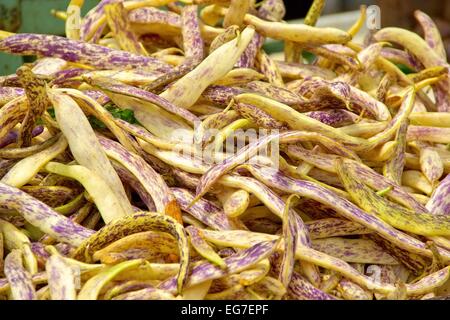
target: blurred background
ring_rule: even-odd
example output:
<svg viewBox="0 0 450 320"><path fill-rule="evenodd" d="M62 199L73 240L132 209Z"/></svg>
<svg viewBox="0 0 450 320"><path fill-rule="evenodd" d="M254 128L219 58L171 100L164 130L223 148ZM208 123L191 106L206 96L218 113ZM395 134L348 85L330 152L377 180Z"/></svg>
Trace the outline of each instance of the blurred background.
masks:
<svg viewBox="0 0 450 320"><path fill-rule="evenodd" d="M425 11L435 20L439 27L447 48L447 52L450 52L450 0L328 0L324 11L324 15L319 21L318 26L331 26L343 29L350 27L358 17L360 5L379 5L381 12L381 26L397 26L410 29L419 33L422 31L417 26L413 16L414 10L419 9ZM0 0L0 29L12 32L21 32L40 33L64 35L64 22L53 17L50 13L52 9L65 10L70 0ZM313 0L284 0L287 10L285 20L299 20L305 16ZM14 73L17 67L23 63L23 58L0 54L0 74L7 74ZM100 0L86 0L83 9L83 14L97 4ZM283 50L279 43L274 43L266 47L273 52ZM364 38L364 29L359 36Z"/></svg>

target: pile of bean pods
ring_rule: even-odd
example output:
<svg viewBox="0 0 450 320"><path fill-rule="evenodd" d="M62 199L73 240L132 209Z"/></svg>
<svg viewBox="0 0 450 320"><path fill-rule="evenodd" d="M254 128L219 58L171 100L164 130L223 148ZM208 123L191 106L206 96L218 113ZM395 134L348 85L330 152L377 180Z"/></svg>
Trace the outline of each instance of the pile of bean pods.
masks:
<svg viewBox="0 0 450 320"><path fill-rule="evenodd" d="M0 52L37 57L36 62L23 64L15 74L0 76L0 299L74 300L227 299L329 300L340 299L437 299L448 295L450 268L450 72L437 26L424 12L414 13L424 32L424 39L411 31L391 27L371 31L362 44L352 40L366 23L366 7L349 30L315 27L325 2L315 0L303 24L291 24L284 21L285 8L282 0L182 0L103 0L83 17L79 13L84 1L71 0L66 11L54 11L52 15L66 22L66 37L40 34L13 34L0 30ZM280 61L263 50L267 38L284 42L284 60Z"/></svg>

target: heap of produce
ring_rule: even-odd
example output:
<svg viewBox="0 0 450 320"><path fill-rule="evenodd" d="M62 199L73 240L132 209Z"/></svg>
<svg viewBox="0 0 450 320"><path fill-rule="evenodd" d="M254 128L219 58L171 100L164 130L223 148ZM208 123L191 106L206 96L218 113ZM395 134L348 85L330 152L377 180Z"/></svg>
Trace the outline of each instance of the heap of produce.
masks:
<svg viewBox="0 0 450 320"><path fill-rule="evenodd" d="M448 296L450 267L450 71L441 37L434 22L423 12L414 14L423 29L424 38L410 31L392 27L372 31L362 44L353 40L366 22L366 7L349 30L316 27L325 1L315 0L303 24L285 23L283 0L183 0L103 0L81 18L82 0L71 0L66 11L52 13L66 23L66 36L0 32L0 52L38 58L34 63L26 63L13 74L0 76L0 299L83 300L223 299L326 300L436 299ZM284 60L279 60L264 50L267 38L284 42Z"/></svg>

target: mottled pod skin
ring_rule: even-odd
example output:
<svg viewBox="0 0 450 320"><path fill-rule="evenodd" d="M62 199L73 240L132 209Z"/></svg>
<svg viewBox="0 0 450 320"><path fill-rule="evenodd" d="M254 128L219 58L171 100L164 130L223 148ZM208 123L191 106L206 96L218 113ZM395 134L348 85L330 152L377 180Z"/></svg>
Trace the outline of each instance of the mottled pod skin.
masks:
<svg viewBox="0 0 450 320"><path fill-rule="evenodd" d="M357 222L376 232L381 236L386 238L407 250L429 256L431 252L427 250L425 244L408 235L393 228L388 224L384 222L380 219L363 211L349 201L336 196L336 195L328 190L313 183L306 181L295 180L286 176L280 172L269 168L265 168L260 166L253 165L247 167L257 178L272 186L279 188L287 183L291 186L286 185L282 190L291 190L300 195L306 196L322 203L327 204L334 208L340 214L352 221Z"/></svg>
<svg viewBox="0 0 450 320"><path fill-rule="evenodd" d="M98 77L85 77L88 83L108 92L125 95L143 100L155 104L168 111L179 116L184 119L192 123L198 121L198 118L190 112L184 109L177 106L165 99L159 96L141 89L129 85L123 84L119 81L108 79L110 78Z"/></svg>
<svg viewBox="0 0 450 320"><path fill-rule="evenodd" d="M37 34L15 34L0 30L0 53L37 56L37 61L24 64L15 74L0 76L0 275L0 298L54 300L202 300L219 299L246 300L365 300L441 298L450 278L450 129L449 66L436 22L419 10L413 14L423 30L423 37L407 30L391 27L378 30L361 46L354 41L369 16L365 5L349 30L315 27L326 1L314 0L303 24L283 21L286 9L282 0L132 0L102 0L83 17L78 16L84 0L72 0L67 9L53 14L66 22L66 37ZM284 41L284 60L266 50L266 38Z"/></svg>
<svg viewBox="0 0 450 320"><path fill-rule="evenodd" d="M32 55L56 57L72 62L82 63L100 69L105 69L146 67L163 72L170 70L170 66L159 60L152 57L146 57L123 51L112 49L98 45L72 40L57 36L34 34L17 34L0 41L0 51L20 55Z"/></svg>
<svg viewBox="0 0 450 320"><path fill-rule="evenodd" d="M382 29L376 33L375 38L378 41L386 41L400 44L410 52L414 52L414 56L422 63L425 68L429 68L439 66L447 67L449 73L450 71L449 65L441 55L434 50L430 46L426 41L416 34L412 32L398 28L391 27ZM449 76L438 84L438 85L442 92L438 96L438 111L448 111L450 107L450 95L447 89L450 85Z"/></svg>
<svg viewBox="0 0 450 320"><path fill-rule="evenodd" d="M22 264L22 251L15 249L10 252L6 258L4 264L6 278L7 278L11 288L11 292L13 300L37 300L36 292L31 279L31 275L25 270Z"/></svg>
<svg viewBox="0 0 450 320"><path fill-rule="evenodd" d="M225 270L208 262L202 263L192 268L186 287L189 287L202 282L219 278L229 274L237 273L244 270L250 266L269 256L273 252L278 242L276 241L261 242L248 249L242 251L224 259L227 268ZM166 290L170 292L175 292L176 288L176 278L171 278L160 284L159 288Z"/></svg>
<svg viewBox="0 0 450 320"><path fill-rule="evenodd" d="M77 259L86 259L91 260L94 252L119 239L126 235L151 230L168 232L174 236L178 243L180 255L180 269L175 281L175 289L180 293L188 278L189 260L189 247L187 237L182 225L178 223L172 218L160 214L144 212L140 212L112 222L81 244L72 256Z"/></svg>
<svg viewBox="0 0 450 320"><path fill-rule="evenodd" d="M37 226L37 227L58 240L72 245L77 246L94 233L93 231L85 228L73 222L67 218L59 214L43 203L35 199L24 192L18 189L1 184L2 195L1 197L3 206L10 209L15 209L31 224Z"/></svg>
<svg viewBox="0 0 450 320"><path fill-rule="evenodd" d="M15 98L16 98L23 95L24 93L24 89L16 87L0 87L0 106L4 105Z"/></svg>
<svg viewBox="0 0 450 320"><path fill-rule="evenodd" d="M104 7L107 22L114 35L115 38L122 50L124 50L135 54L144 56L148 56L148 53L144 47L139 41L138 37L131 31L131 27L128 18L128 14L122 3L118 1L118 3L109 4Z"/></svg>

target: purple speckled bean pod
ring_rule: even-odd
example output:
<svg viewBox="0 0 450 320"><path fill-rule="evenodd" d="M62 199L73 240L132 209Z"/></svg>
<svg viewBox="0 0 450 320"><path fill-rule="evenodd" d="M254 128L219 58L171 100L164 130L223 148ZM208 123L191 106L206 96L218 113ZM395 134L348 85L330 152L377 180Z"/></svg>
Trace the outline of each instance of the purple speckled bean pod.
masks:
<svg viewBox="0 0 450 320"><path fill-rule="evenodd" d="M16 87L1 87L0 85L0 107L4 105L14 99L20 96L24 95L24 89Z"/></svg>
<svg viewBox="0 0 450 320"><path fill-rule="evenodd" d="M335 170L334 161L338 158L334 155L318 152L314 152L311 150L305 149L298 145L288 145L285 150L289 156L294 159L301 160L311 164L320 169L329 172L336 173L336 168Z"/></svg>
<svg viewBox="0 0 450 320"><path fill-rule="evenodd" d="M76 271L73 269L71 267L63 257L59 255L53 255L46 261L46 271L48 275L48 284L51 298L54 300L76 300Z"/></svg>
<svg viewBox="0 0 450 320"><path fill-rule="evenodd" d="M384 103L386 102L386 98L391 85L393 84L394 77L390 74L386 73L380 81L377 87L376 96L376 98L380 101Z"/></svg>
<svg viewBox="0 0 450 320"><path fill-rule="evenodd" d="M246 48L236 64L235 67L240 68L253 68L254 66L256 56L259 51L262 47L265 41L265 38L258 33L256 31L255 34L249 44L247 48Z"/></svg>
<svg viewBox="0 0 450 320"><path fill-rule="evenodd" d="M274 85L279 86L284 86L283 78L279 70L277 65L273 59L266 53L262 49L257 52L256 59L256 66L263 75L267 78L268 82Z"/></svg>
<svg viewBox="0 0 450 320"><path fill-rule="evenodd" d="M144 87L143 86L144 90L153 92L166 90L168 85L173 82L181 78L189 72L193 70L197 65L193 59L187 59L181 64L172 69L170 72L166 73L150 83Z"/></svg>
<svg viewBox="0 0 450 320"><path fill-rule="evenodd" d="M381 57L382 57L392 62L402 64L414 71L419 71L423 69L423 65L415 58L409 53L405 51L399 49L388 47L384 47L381 51Z"/></svg>
<svg viewBox="0 0 450 320"><path fill-rule="evenodd" d="M425 68L430 68L440 66L447 68L449 75L450 73L450 65L446 62L444 58L434 51L425 40L424 40L418 35L408 30L398 28L388 27L389 28L384 28L377 32L374 37L378 42L385 41L396 43L402 46L408 51L414 54L415 57L422 63ZM450 78L448 76L435 85L445 93L439 101L438 110L441 111L450 111L450 92L447 91L450 86Z"/></svg>
<svg viewBox="0 0 450 320"><path fill-rule="evenodd" d="M299 89L299 94L305 95L305 89L314 94L314 91L328 89L336 97L342 100L346 104L350 103L363 110L371 116L380 121L386 121L391 119L391 115L387 107L381 102L377 100L364 91L361 90L355 87L342 82L331 82L317 78L304 82Z"/></svg>
<svg viewBox="0 0 450 320"><path fill-rule="evenodd" d="M313 96L314 92L322 88L328 88L327 84L331 83L329 81L325 81L319 77L315 77L307 76L303 81L295 82L295 88L290 85L292 84L289 84L289 89L297 94L306 98L310 98ZM345 87L345 92L349 92L348 84L343 84L343 91Z"/></svg>
<svg viewBox="0 0 450 320"><path fill-rule="evenodd" d="M246 14L251 8L253 0L231 0L226 14L223 21L223 26L228 27L234 25L242 27L243 25L244 18Z"/></svg>
<svg viewBox="0 0 450 320"><path fill-rule="evenodd" d="M116 3L123 0L101 0L99 4L97 4L94 8L89 11L83 19L80 30L80 38L84 41L89 41L93 37L96 32L102 32L106 25L106 21L100 25L94 25L104 14L104 9L106 5Z"/></svg>
<svg viewBox="0 0 450 320"><path fill-rule="evenodd" d="M357 56L357 53L355 51L348 47L344 45L340 44L324 44L326 45L322 45L322 47L339 54L344 55L355 57Z"/></svg>
<svg viewBox="0 0 450 320"><path fill-rule="evenodd" d="M67 243L60 243L62 242L55 244L55 248L61 255L65 256L69 256L69 255L75 248L71 245Z"/></svg>
<svg viewBox="0 0 450 320"><path fill-rule="evenodd" d="M370 265L368 266L367 266L365 274L371 276L372 278L379 277L380 280L385 283L394 284L398 283L399 279L396 274L394 270L395 267L388 265ZM374 295L377 300L387 299L386 295L375 293Z"/></svg>
<svg viewBox="0 0 450 320"><path fill-rule="evenodd" d="M177 66L170 72L163 75L145 87L145 90L149 91L153 91L162 87L182 77L186 74L194 69L203 59L205 54L204 51L204 42L201 35L198 14L198 6L185 6L182 11L181 16L181 21L183 44L184 52L186 60L182 64Z"/></svg>
<svg viewBox="0 0 450 320"><path fill-rule="evenodd" d="M290 62L276 61L277 66L283 78L298 79L302 79L310 77L318 77L322 78L326 80L331 80L337 76L332 70L319 67L314 65L302 64Z"/></svg>
<svg viewBox="0 0 450 320"><path fill-rule="evenodd" d="M366 227L352 221L346 220L339 218L325 218L321 219L305 222L309 232L312 240L332 237L353 235L368 234L373 232ZM303 202L301 205L302 209L304 207Z"/></svg>
<svg viewBox="0 0 450 320"><path fill-rule="evenodd" d="M388 240L374 233L369 235L367 237L376 243L392 256L396 258L399 262L409 270L415 274L421 274L426 267L432 260L425 257L407 251L395 245Z"/></svg>
<svg viewBox="0 0 450 320"><path fill-rule="evenodd" d="M159 96L141 89L129 85L123 84L119 81L113 80L109 78L99 77L85 77L85 79L88 83L92 85L100 88L108 93L111 92L111 93L120 94L132 97L146 101L157 105L167 111L177 115L186 120L192 123L199 121L198 117L190 112L171 103L165 99Z"/></svg>
<svg viewBox="0 0 450 320"><path fill-rule="evenodd" d="M197 252L201 256L211 262L215 264L224 269L228 268L227 267L221 256L216 253L216 252L206 240L205 240L201 230L193 225L186 227L186 231L189 236L190 242L192 246Z"/></svg>
<svg viewBox="0 0 450 320"><path fill-rule="evenodd" d="M37 298L34 286L32 282L31 276L27 270L23 267L22 254L21 250L16 249L13 250L6 256L4 264L4 271L7 279L10 285L10 290L13 300L37 300Z"/></svg>
<svg viewBox="0 0 450 320"><path fill-rule="evenodd" d="M135 295L134 294L135 292L147 288L152 288L154 287L150 284L143 282L138 281L136 280L132 280L128 281L124 280L125 281L118 281L117 285L116 285L109 290L105 293L105 300L115 299L117 296L119 301L121 297L125 297L129 294Z"/></svg>
<svg viewBox="0 0 450 320"><path fill-rule="evenodd" d="M104 105L112 101L111 100L106 94L105 95L102 91L96 90L85 90L87 91L83 91L83 93L92 99L96 101L101 105Z"/></svg>
<svg viewBox="0 0 450 320"><path fill-rule="evenodd" d="M181 17L176 13L169 11L164 11L157 8L151 7L145 7L129 11L128 20L132 23L133 29L139 32L144 34L148 33L152 34L171 35L175 35L179 33L182 26Z"/></svg>
<svg viewBox="0 0 450 320"><path fill-rule="evenodd" d="M186 58L193 60L197 64L203 60L204 56L204 43L200 32L198 12L198 6L194 5L189 5L184 7L183 8L181 14L182 33L184 53Z"/></svg>
<svg viewBox="0 0 450 320"><path fill-rule="evenodd" d="M305 101L303 98L289 90L285 89L286 88L276 86L262 81L252 81L245 86L252 91L257 92L275 100L279 101L287 105L294 106L299 104L303 104Z"/></svg>
<svg viewBox="0 0 450 320"><path fill-rule="evenodd" d="M228 27L221 33L215 38L213 40L210 45L209 49L209 53L211 53L217 49L222 45L232 40L237 36L239 31L239 27L235 25L233 25Z"/></svg>
<svg viewBox="0 0 450 320"><path fill-rule="evenodd" d="M128 151L118 143L112 140L99 136L99 141L105 152L108 156L121 164L135 176L145 189L151 196L159 212L173 217L179 221L181 221L181 213L174 196L161 176L143 159L135 154Z"/></svg>
<svg viewBox="0 0 450 320"><path fill-rule="evenodd" d="M68 243L74 246L78 246L83 241L95 232L85 228L73 222L64 216L56 212L51 208L43 203L30 196L24 192L16 188L0 183L0 202L2 207L16 210L31 224L60 241Z"/></svg>
<svg viewBox="0 0 450 320"><path fill-rule="evenodd" d="M170 217L156 213L144 212L139 212L118 219L106 225L92 236L82 243L72 255L74 259L92 261L92 255L100 249L128 235L151 230L170 233L177 241L179 251L180 263L179 273L174 278L175 292L181 293L188 279L188 273L190 262L190 249L187 236L182 224L179 223L174 219Z"/></svg>
<svg viewBox="0 0 450 320"><path fill-rule="evenodd" d="M440 215L450 215L450 173L442 180L431 196L431 197L425 207L433 214Z"/></svg>
<svg viewBox="0 0 450 320"><path fill-rule="evenodd" d="M306 114L310 117L330 126L337 128L355 123L357 116L353 113L343 109L332 109L330 110L324 110L307 112Z"/></svg>
<svg viewBox="0 0 450 320"><path fill-rule="evenodd" d="M148 53L144 47L140 42L136 34L132 31L128 17L128 13L124 6L122 2L117 3L109 4L104 7L106 18L108 25L112 32L116 41L121 49L132 53L144 56L148 56Z"/></svg>
<svg viewBox="0 0 450 320"><path fill-rule="evenodd" d="M336 300L336 298L326 293L319 289L314 286L302 276L298 273L294 272L292 276L291 282L289 283L288 290L288 295L292 298L296 300Z"/></svg>
<svg viewBox="0 0 450 320"><path fill-rule="evenodd" d="M32 242L31 245L31 249L33 253L37 259L39 266L43 267L50 256L50 253L45 249L45 245L43 243L39 242Z"/></svg>
<svg viewBox="0 0 450 320"><path fill-rule="evenodd" d="M259 7L257 15L261 18L270 21L281 21L285 15L286 13L286 9L283 0L267 0L262 3L263 4Z"/></svg>
<svg viewBox="0 0 450 320"><path fill-rule="evenodd" d="M333 208L311 199L304 198L299 201L303 211L308 216L314 219L321 219L317 221L319 221L323 219L334 218L336 219L341 218L337 212ZM314 230L312 228L312 233ZM332 232L334 231L330 230L332 234Z"/></svg>
<svg viewBox="0 0 450 320"><path fill-rule="evenodd" d="M450 235L450 217L445 215L433 215L428 212L418 212L411 210L391 201L386 197L380 196L366 184L366 180L360 180L362 176L358 174L357 167L352 160L344 159L340 159L336 163L339 175L346 190L350 195L353 201L359 205L362 209L370 212L398 229L416 234L430 236L446 236Z"/></svg>
<svg viewBox="0 0 450 320"><path fill-rule="evenodd" d="M124 51L112 49L102 46L69 39L57 36L37 34L28 34L24 33L11 36L0 41L0 51L13 54L24 55L32 55L56 57L63 59L67 61L81 63L101 69L128 68L148 67L157 71L166 72L172 68L165 63L155 58L137 55Z"/></svg>
<svg viewBox="0 0 450 320"><path fill-rule="evenodd" d="M430 47L442 58L446 60L447 56L445 48L441 37L440 32L437 26L431 18L425 12L418 10L414 11L414 15L424 32L424 36L425 40Z"/></svg>
<svg viewBox="0 0 450 320"><path fill-rule="evenodd" d="M202 177L196 191L196 198L199 198L204 195L215 182L223 175L227 173L240 164L254 156L260 149L264 148L275 140L286 143L291 143L303 141L319 142L331 151L342 156L358 159L358 157L351 151L334 140L315 132L297 131L287 131L289 132L273 133L263 137L241 149L234 155L227 158L222 162L211 167Z"/></svg>
<svg viewBox="0 0 450 320"><path fill-rule="evenodd" d="M297 212L293 210L290 210L291 200L291 196L286 202L282 218L282 233L284 244L284 249L278 278L285 287L288 287L294 273L295 259L295 254L298 246L302 246L302 233L306 227L298 221L302 219L296 219ZM309 244L310 244L310 239L308 239ZM316 270L316 271L318 275L318 270Z"/></svg>
<svg viewBox="0 0 450 320"><path fill-rule="evenodd" d="M306 46L305 50L314 54L331 62L344 66L348 68L353 72L357 71L361 69L361 62L354 58L354 57L341 54L321 46L316 46L314 47Z"/></svg>
<svg viewBox="0 0 450 320"><path fill-rule="evenodd" d="M406 290L408 295L418 295L428 293L441 286L449 279L450 275L450 266L446 266L446 267L436 272L430 274L425 277L414 283L410 283L406 284Z"/></svg>
<svg viewBox="0 0 450 320"><path fill-rule="evenodd" d="M95 261L99 260L103 263L108 264L116 264L127 260L140 259L151 261L162 261L166 262L175 260L172 258L179 255L177 245L172 236L166 233L150 231L127 236L113 243L102 249L95 252L93 258Z"/></svg>
<svg viewBox="0 0 450 320"><path fill-rule="evenodd" d="M202 94L202 98L208 101L221 106L227 106L234 97L244 92L244 90L240 88L236 87L231 87L216 85L212 85L207 88Z"/></svg>
<svg viewBox="0 0 450 320"><path fill-rule="evenodd" d="M330 86L322 86L313 84L309 81L306 81L298 86L299 95L310 98L308 100L300 105L295 106L297 110L301 112L325 109L343 109L352 107L359 110L359 106L353 105L349 102L350 89L347 83L343 82L338 82L330 84ZM371 113L368 115L374 117ZM314 91L309 92L311 89Z"/></svg>
<svg viewBox="0 0 450 320"><path fill-rule="evenodd" d="M123 182L127 184L136 192L147 207L148 211L153 212L157 210L154 202L150 194L145 190L140 182L126 169L118 163L112 162L114 168L117 172L120 178Z"/></svg>
<svg viewBox="0 0 450 320"><path fill-rule="evenodd" d="M0 148L3 148L13 143L17 142L17 141L19 134L17 130L11 130L7 135L7 136L2 139L0 139ZM44 131L44 127L42 126L37 126L33 129L32 133L32 137L35 137L40 135Z"/></svg>
<svg viewBox="0 0 450 320"><path fill-rule="evenodd" d="M433 49L435 53L445 61L446 61L447 57L446 51L438 28L432 19L425 13L417 9L414 13L415 18L421 26L424 32L424 36L425 40L429 46ZM445 90L442 86L433 86L436 98L436 103L439 110L444 111L450 111L450 99L447 99L447 94Z"/></svg>
<svg viewBox="0 0 450 320"><path fill-rule="evenodd" d="M23 120L29 107L29 104L27 100L25 95L16 98L12 100L5 105L0 109L0 140L3 140L18 123Z"/></svg>
<svg viewBox="0 0 450 320"><path fill-rule="evenodd" d="M206 281L220 278L232 274L238 273L245 270L254 265L263 259L267 258L275 249L278 243L277 239L272 241L262 242L256 244L248 249L243 250L231 256L224 258L227 268L226 270L207 262L203 263L192 268L188 281L186 285L187 288ZM173 277L159 284L159 288L174 293L176 292L176 278Z"/></svg>
<svg viewBox="0 0 450 320"><path fill-rule="evenodd" d="M355 86L357 83L358 78L361 73L369 73L374 64L379 57L384 44L382 43L374 43L360 51L357 55L358 69L346 74L342 75L334 81L343 81Z"/></svg>
<svg viewBox="0 0 450 320"><path fill-rule="evenodd" d="M285 130L289 127L283 122L277 120L264 111L252 105L248 104L241 103L237 103L232 107L243 117L250 120L255 123L260 127L268 129L274 129Z"/></svg>
<svg viewBox="0 0 450 320"><path fill-rule="evenodd" d="M398 185L401 185L401 179L405 163L406 139L406 135L408 127L408 120L403 121L398 130L395 139L398 143L395 149L393 156L387 160L384 166L383 171L384 176L394 182Z"/></svg>
<svg viewBox="0 0 450 320"><path fill-rule="evenodd" d="M31 70L28 66L21 66L16 72L25 91L26 96L29 103L29 108L24 119L21 124L20 133L18 141L19 146L27 147L31 145L32 139L32 132L36 123L46 111L46 109L50 104L46 91L46 82L42 79L38 78Z"/></svg>
<svg viewBox="0 0 450 320"><path fill-rule="evenodd" d="M226 110L209 116L200 123L200 125L196 126L194 133L194 140L195 142L204 144L208 142L212 139L214 134L219 130L223 128L237 120L240 119L240 114L233 110L224 111Z"/></svg>
<svg viewBox="0 0 450 320"><path fill-rule="evenodd" d="M450 112L450 101L448 101L447 93L446 89L442 86L438 86L434 85L433 88L434 91L436 96L436 103L438 111L443 112Z"/></svg>
<svg viewBox="0 0 450 320"><path fill-rule="evenodd" d="M56 134L56 135L40 143L31 146L26 148L5 148L0 150L0 158L9 159L24 159L51 147L57 142L61 134Z"/></svg>
<svg viewBox="0 0 450 320"><path fill-rule="evenodd" d="M35 274L31 277L33 284L45 284L47 281L47 274L44 272L40 272ZM2 278L1 280L0 278L0 292L5 292L5 290L9 290L10 289L10 285L7 279L6 278Z"/></svg>
<svg viewBox="0 0 450 320"><path fill-rule="evenodd" d="M363 288L357 284L345 278L341 279L337 287L337 289L345 300L373 300L373 292L369 291L368 290Z"/></svg>
<svg viewBox="0 0 450 320"><path fill-rule="evenodd" d="M231 230L236 228L233 223L227 215L223 211L223 210L213 203L205 199L201 199L193 205L189 207L189 205L192 201L194 199L194 195L190 191L180 188L173 188L171 189L179 204L181 209L187 212L200 221L213 229L218 230Z"/></svg>
<svg viewBox="0 0 450 320"><path fill-rule="evenodd" d="M92 37L88 42L91 43L97 44L101 38L104 32L107 25L106 23L105 23L100 26L99 27L95 32Z"/></svg>
<svg viewBox="0 0 450 320"><path fill-rule="evenodd" d="M348 219L363 225L377 233L381 236L409 251L426 256L430 256L431 252L427 250L425 244L418 240L394 228L374 215L365 212L349 201L341 197L329 190L314 183L307 181L296 180L285 175L281 172L271 168L254 165L249 165L245 167L256 177L271 187L287 192L294 193L304 197L310 198L334 208L338 213Z"/></svg>
<svg viewBox="0 0 450 320"><path fill-rule="evenodd" d="M450 128L439 127L423 126L409 125L407 132L407 141L413 141L415 140L432 142L437 143L442 143L446 144L450 143Z"/></svg>
<svg viewBox="0 0 450 320"><path fill-rule="evenodd" d="M444 165L439 153L435 150L427 146L423 146L425 147L420 148L420 164L421 170L424 175L431 184L434 187L439 181L444 172Z"/></svg>
<svg viewBox="0 0 450 320"><path fill-rule="evenodd" d="M21 86L18 76L15 74L9 74L11 75L0 76L0 87L19 87Z"/></svg>
<svg viewBox="0 0 450 320"><path fill-rule="evenodd" d="M387 188L392 187L389 196L390 197L399 203L417 212L428 212L424 206L418 202L410 195L406 192L398 185L394 183L387 179L383 176L367 166L363 164L359 163L354 163L356 172L358 176L368 184L372 188L378 190L382 190Z"/></svg>
<svg viewBox="0 0 450 320"><path fill-rule="evenodd" d="M113 300L176 300L176 298L168 291L155 288L151 287L147 287L139 290L132 291L125 293L119 295L111 299Z"/></svg>
<svg viewBox="0 0 450 320"><path fill-rule="evenodd" d="M292 274L291 280L287 286L287 298L295 300L334 300L337 299L317 288L301 275L297 272L295 270ZM272 254L271 258L272 272L276 274L280 272L280 255L277 251L277 253Z"/></svg>
<svg viewBox="0 0 450 320"><path fill-rule="evenodd" d="M351 263L380 264L397 265L399 262L381 247L371 240L365 239L352 239L333 237L331 238L312 240L312 248L319 251Z"/></svg>
<svg viewBox="0 0 450 320"><path fill-rule="evenodd" d="M231 177L231 181L232 185L237 179L240 183L239 188L246 190L246 191L254 193L259 199L262 202L276 215L281 218L285 209L285 202L275 193L265 185L255 179L243 177ZM299 246L307 248L311 246L311 242L308 231L300 216L291 209L289 213L290 217L293 221L295 232L293 232L296 236L297 249ZM301 264L305 268L304 270L310 281L317 279L319 274L315 267L309 263ZM235 185L231 187L239 187Z"/></svg>
<svg viewBox="0 0 450 320"><path fill-rule="evenodd" d="M76 83L80 83L81 85L81 80L72 80L71 78L77 77L80 76L85 73L89 72L89 70L80 68L69 68L71 69L67 69L57 72L54 76L54 78L51 83L56 86L66 86L69 84Z"/></svg>
<svg viewBox="0 0 450 320"><path fill-rule="evenodd" d="M67 67L67 61L63 60L64 59L50 57L47 57L37 60L32 69L32 72L37 75L47 77L53 76Z"/></svg>
<svg viewBox="0 0 450 320"><path fill-rule="evenodd" d="M159 95L165 98L171 102L184 108L188 108L195 104L207 87L224 77L227 73L231 71L233 67L254 36L255 31L252 26L247 26L242 32L239 37L232 40L224 44L205 58L196 68L174 83L166 90Z"/></svg>
<svg viewBox="0 0 450 320"><path fill-rule="evenodd" d="M182 170L177 168L173 168L172 171L173 174L175 179L179 186L186 188L190 190L195 191L195 189L199 182L200 176L186 172Z"/></svg>

